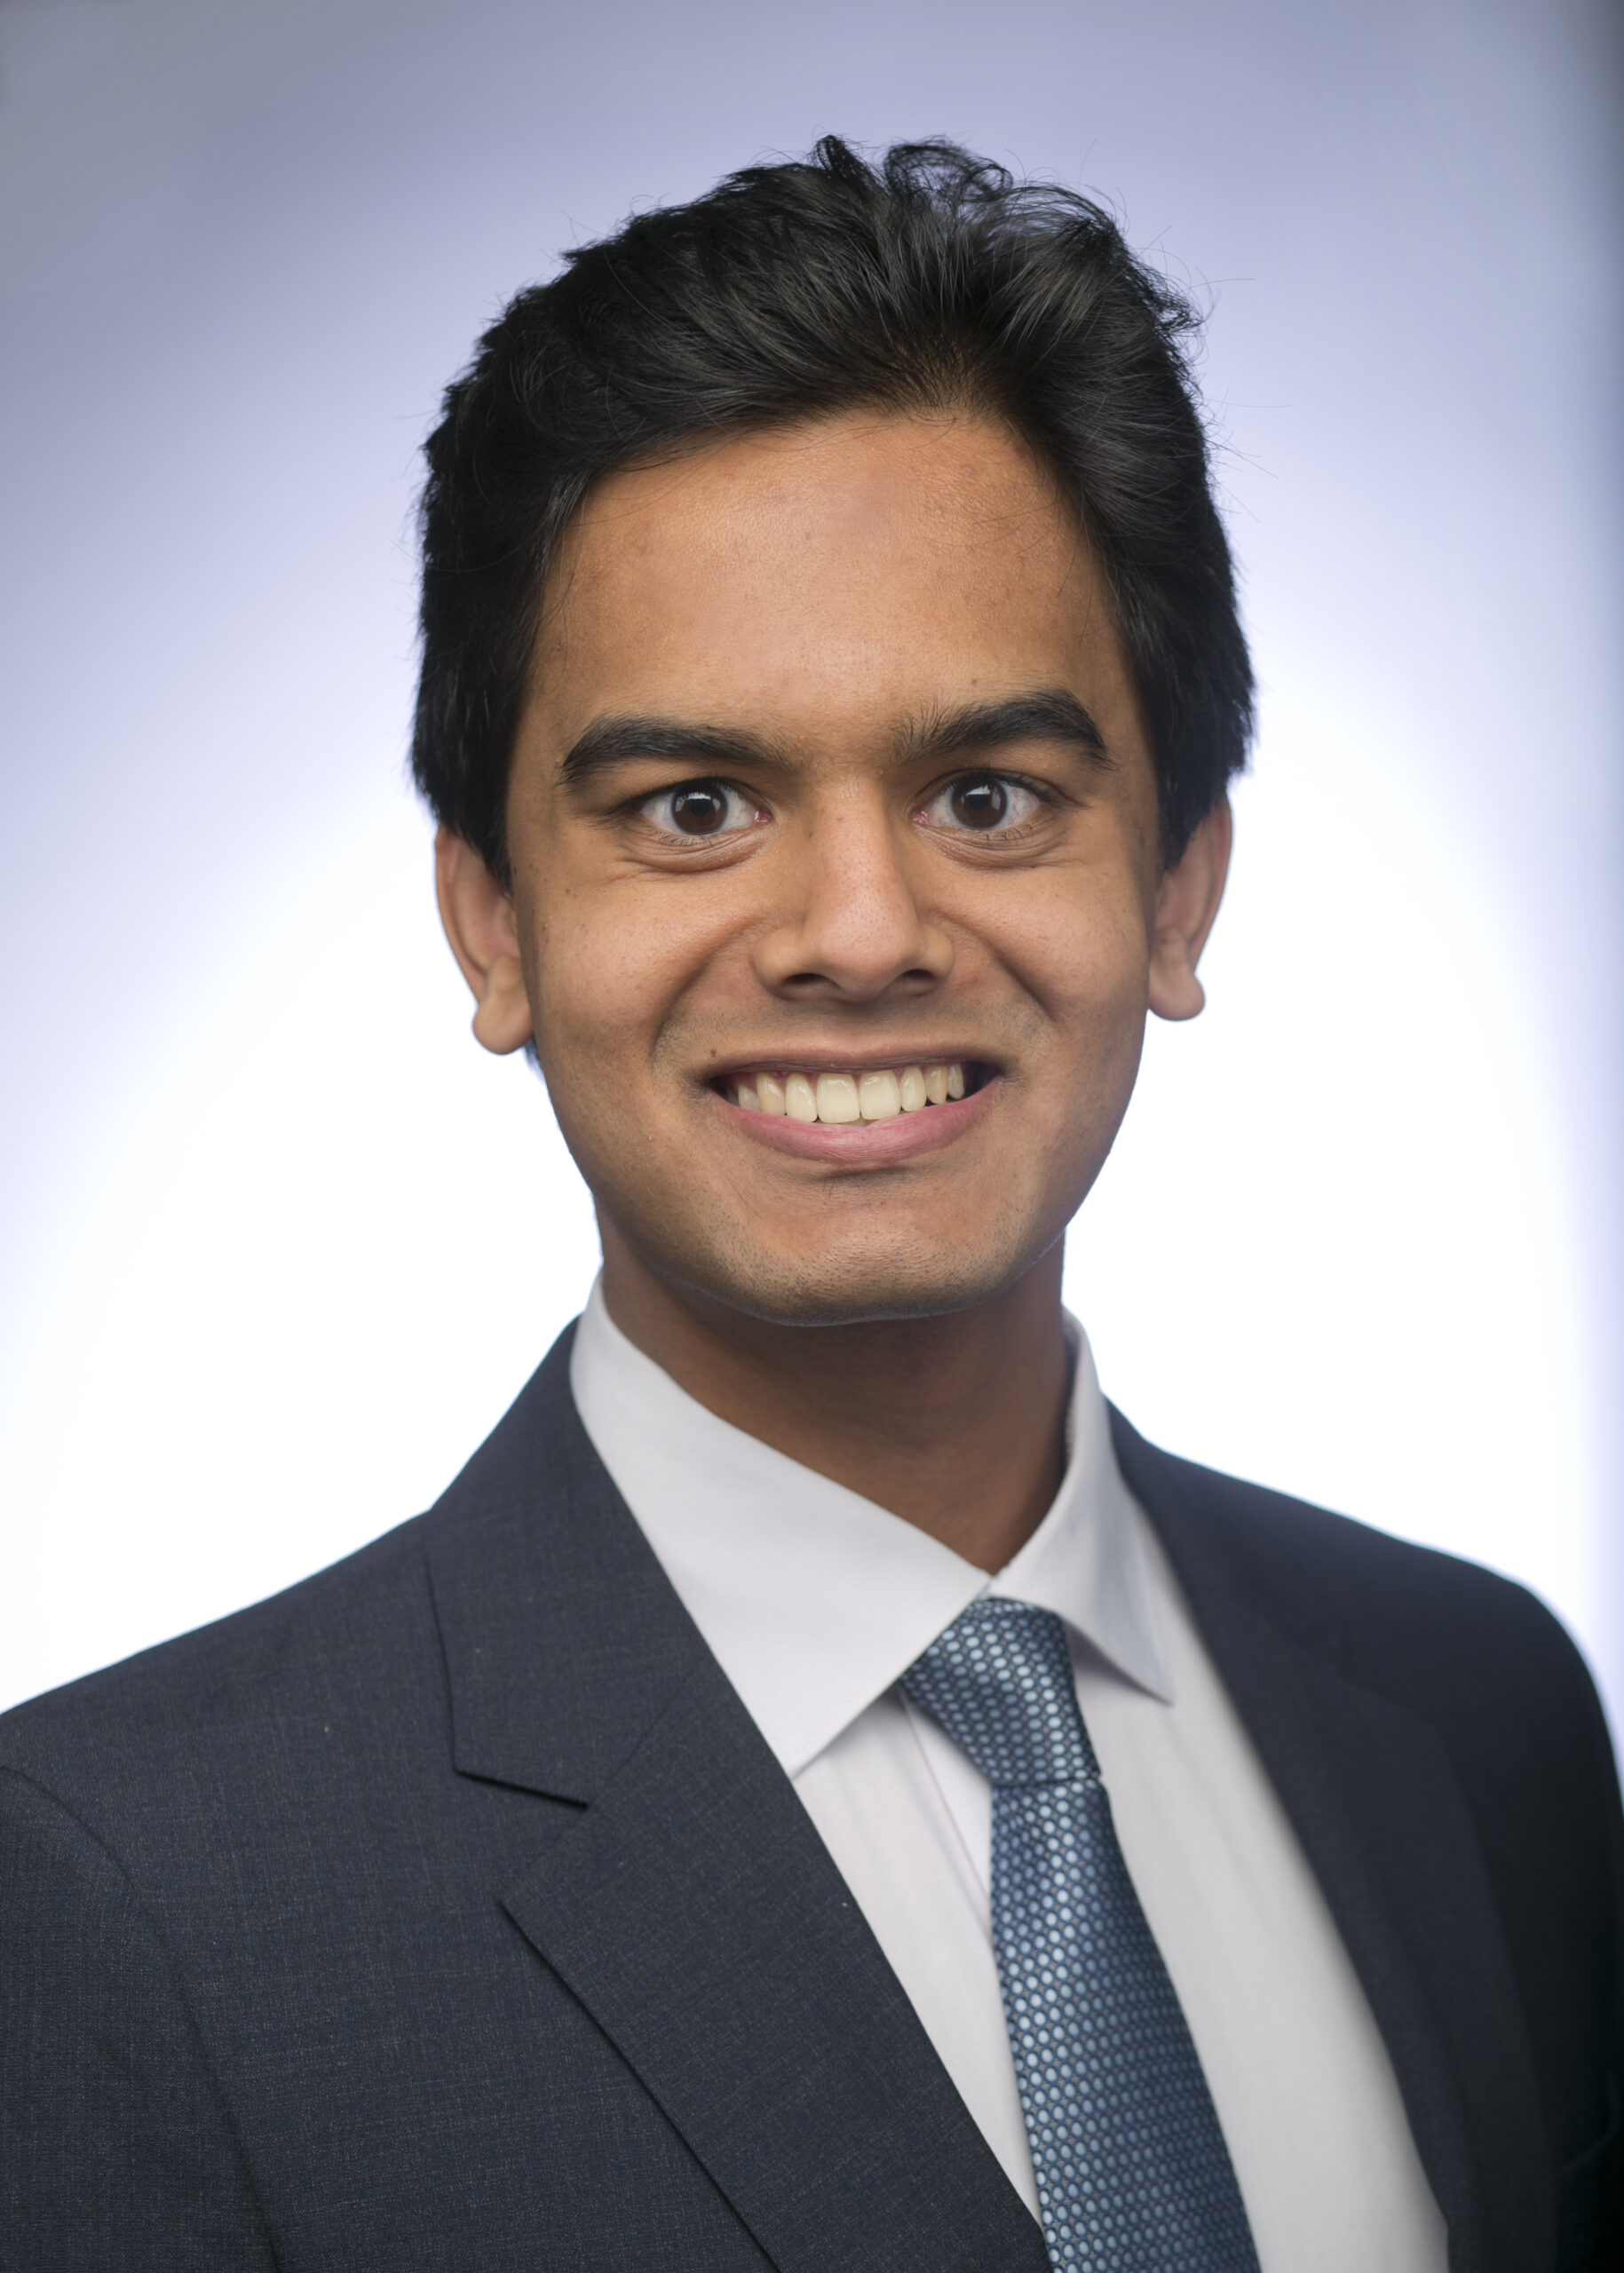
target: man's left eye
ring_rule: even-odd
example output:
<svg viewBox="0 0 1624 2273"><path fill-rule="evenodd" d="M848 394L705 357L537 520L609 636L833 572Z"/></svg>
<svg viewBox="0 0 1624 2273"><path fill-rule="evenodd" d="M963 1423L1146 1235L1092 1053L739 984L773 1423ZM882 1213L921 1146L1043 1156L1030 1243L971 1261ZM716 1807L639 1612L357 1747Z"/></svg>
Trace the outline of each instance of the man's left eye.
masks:
<svg viewBox="0 0 1624 2273"><path fill-rule="evenodd" d="M1042 801L1033 790L1007 776L987 773L963 776L938 791L918 816L929 825L952 832L993 835L1018 826L1042 810Z"/></svg>
<svg viewBox="0 0 1624 2273"><path fill-rule="evenodd" d="M709 780L685 783L657 794L645 801L642 810L656 827L671 835L700 840L722 836L758 819L757 808L733 784Z"/></svg>

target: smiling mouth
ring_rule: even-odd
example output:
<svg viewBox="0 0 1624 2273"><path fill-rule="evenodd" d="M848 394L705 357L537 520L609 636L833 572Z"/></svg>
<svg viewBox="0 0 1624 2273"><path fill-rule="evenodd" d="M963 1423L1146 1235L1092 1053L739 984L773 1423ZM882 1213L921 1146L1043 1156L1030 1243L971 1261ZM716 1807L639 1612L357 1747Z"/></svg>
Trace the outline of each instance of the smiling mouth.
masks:
<svg viewBox="0 0 1624 2273"><path fill-rule="evenodd" d="M920 1113L964 1098L978 1090L988 1070L969 1061L947 1060L863 1071L804 1071L783 1067L748 1069L731 1075L717 1085L721 1094L742 1111L801 1122L844 1126L866 1125Z"/></svg>

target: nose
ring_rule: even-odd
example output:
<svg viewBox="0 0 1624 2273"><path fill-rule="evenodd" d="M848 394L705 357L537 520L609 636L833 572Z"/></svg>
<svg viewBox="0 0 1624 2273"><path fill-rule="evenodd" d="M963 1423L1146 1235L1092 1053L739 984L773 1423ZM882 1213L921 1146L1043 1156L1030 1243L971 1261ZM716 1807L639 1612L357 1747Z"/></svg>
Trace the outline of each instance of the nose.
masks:
<svg viewBox="0 0 1624 2273"><path fill-rule="evenodd" d="M889 995L915 996L932 992L949 976L954 962L953 942L945 927L922 902L906 839L907 824L888 812L877 796L853 791L827 798L805 814L772 867L779 917L757 939L757 973L768 990L790 1000L871 1002Z"/></svg>

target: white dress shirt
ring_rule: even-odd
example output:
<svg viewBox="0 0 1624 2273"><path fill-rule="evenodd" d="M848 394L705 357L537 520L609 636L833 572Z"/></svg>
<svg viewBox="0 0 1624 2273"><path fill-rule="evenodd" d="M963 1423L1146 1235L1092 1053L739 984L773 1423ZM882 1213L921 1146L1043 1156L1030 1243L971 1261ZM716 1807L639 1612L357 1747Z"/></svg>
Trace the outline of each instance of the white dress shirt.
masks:
<svg viewBox="0 0 1624 2273"><path fill-rule="evenodd" d="M1077 1330L1067 1469L1057 1497L1034 1536L994 1579L907 1523L714 1416L631 1343L610 1319L596 1287L572 1352L572 1390L586 1430L680 1597L798 1793L975 2121L1035 2217L1039 2208L998 1984L990 1921L991 1788L966 1756L896 1691L897 1678L965 1607L986 1594L1054 1611L1067 1627L1081 1708L1132 1879L1190 2024L1266 2273L1445 2273L1446 2230L1417 2158L1385 2047L1314 1876L1209 1659L1159 1540L1120 1477L1087 1339Z"/></svg>

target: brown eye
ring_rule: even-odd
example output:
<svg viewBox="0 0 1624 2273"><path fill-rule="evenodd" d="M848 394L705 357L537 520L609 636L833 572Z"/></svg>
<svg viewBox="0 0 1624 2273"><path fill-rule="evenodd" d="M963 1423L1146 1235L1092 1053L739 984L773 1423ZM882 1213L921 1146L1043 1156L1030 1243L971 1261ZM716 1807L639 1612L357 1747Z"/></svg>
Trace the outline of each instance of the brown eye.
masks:
<svg viewBox="0 0 1624 2273"><path fill-rule="evenodd" d="M695 836L711 836L725 826L728 817L728 792L725 786L717 782L691 785L672 793L668 803L673 828L684 834Z"/></svg>
<svg viewBox="0 0 1624 2273"><path fill-rule="evenodd" d="M973 830L987 830L1002 826L1007 818L1010 801L1006 786L998 779L987 777L969 777L954 785L948 796L953 814L962 826Z"/></svg>
<svg viewBox="0 0 1624 2273"><path fill-rule="evenodd" d="M766 818L744 791L725 781L713 779L681 783L656 793L641 803L641 813L664 836L700 841L737 837Z"/></svg>
<svg viewBox="0 0 1624 2273"><path fill-rule="evenodd" d="M939 788L914 817L931 828L947 836L976 835L1006 843L1023 841L1025 826L1042 815L1045 801L1034 788L1011 777L996 773L968 774Z"/></svg>

